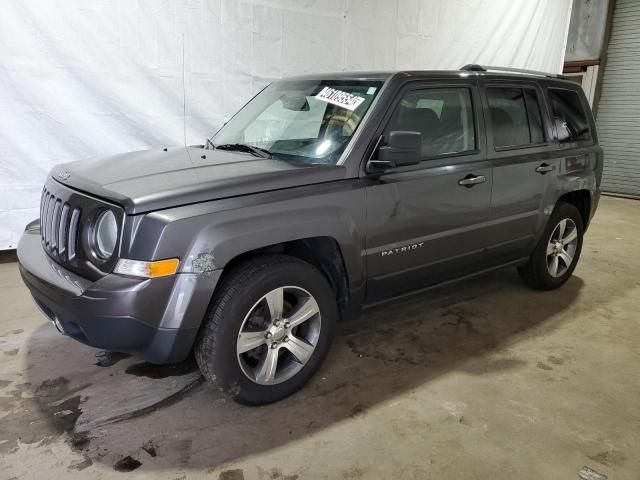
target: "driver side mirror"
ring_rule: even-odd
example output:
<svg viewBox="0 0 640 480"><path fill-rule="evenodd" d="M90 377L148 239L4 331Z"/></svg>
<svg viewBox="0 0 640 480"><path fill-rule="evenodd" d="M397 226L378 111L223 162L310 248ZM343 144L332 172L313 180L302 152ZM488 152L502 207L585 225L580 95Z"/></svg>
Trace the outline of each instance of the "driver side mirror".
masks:
<svg viewBox="0 0 640 480"><path fill-rule="evenodd" d="M373 171L378 171L393 168L418 164L421 160L422 148L422 136L420 132L402 131L391 131L387 143L387 144L378 148L377 159L370 160L367 165L367 169Z"/></svg>

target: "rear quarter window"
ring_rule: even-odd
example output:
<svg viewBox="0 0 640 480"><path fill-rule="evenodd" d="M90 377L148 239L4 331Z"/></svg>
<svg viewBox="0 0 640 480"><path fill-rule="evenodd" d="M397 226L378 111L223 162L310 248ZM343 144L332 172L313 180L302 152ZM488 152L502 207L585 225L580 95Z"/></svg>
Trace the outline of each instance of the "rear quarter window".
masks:
<svg viewBox="0 0 640 480"><path fill-rule="evenodd" d="M554 88L549 88L548 91L549 100L558 136L558 139L561 144L574 143L591 139L589 123L588 118L579 94L573 90Z"/></svg>

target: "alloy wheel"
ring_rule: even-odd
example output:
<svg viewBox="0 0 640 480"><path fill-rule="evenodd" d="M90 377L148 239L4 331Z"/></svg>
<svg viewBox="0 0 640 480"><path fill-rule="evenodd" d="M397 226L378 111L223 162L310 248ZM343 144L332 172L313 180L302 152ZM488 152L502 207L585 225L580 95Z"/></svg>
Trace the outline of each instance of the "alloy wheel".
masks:
<svg viewBox="0 0 640 480"><path fill-rule="evenodd" d="M549 274L555 278L563 276L572 265L578 242L578 232L577 227L573 220L567 218L560 221L554 229L549 240L546 251L547 266Z"/></svg>
<svg viewBox="0 0 640 480"><path fill-rule="evenodd" d="M237 355L240 366L244 374L255 383L263 385L271 385L281 383L295 376L307 363L315 350L320 336L321 322L320 310L314 297L302 287L286 286L277 288L269 292L257 301L246 315L238 333L237 342Z"/></svg>

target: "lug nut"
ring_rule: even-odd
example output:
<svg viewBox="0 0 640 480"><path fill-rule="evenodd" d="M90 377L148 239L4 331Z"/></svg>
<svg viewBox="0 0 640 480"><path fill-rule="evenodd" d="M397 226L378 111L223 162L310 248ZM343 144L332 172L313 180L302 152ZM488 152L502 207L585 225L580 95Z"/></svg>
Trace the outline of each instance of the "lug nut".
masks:
<svg viewBox="0 0 640 480"><path fill-rule="evenodd" d="M284 342L288 342L289 340L288 336L285 336L283 340Z"/></svg>
<svg viewBox="0 0 640 480"><path fill-rule="evenodd" d="M279 321L275 321L274 324L274 326L278 327L280 324L280 322Z"/></svg>
<svg viewBox="0 0 640 480"><path fill-rule="evenodd" d="M290 322L285 322L284 327L288 329L288 327L289 329L291 325Z"/></svg>
<svg viewBox="0 0 640 480"><path fill-rule="evenodd" d="M273 349L276 349L278 345L278 342L274 342L271 344L271 348Z"/></svg>
<svg viewBox="0 0 640 480"><path fill-rule="evenodd" d="M272 333L270 332L266 332L265 337L266 338L268 339L272 337Z"/></svg>

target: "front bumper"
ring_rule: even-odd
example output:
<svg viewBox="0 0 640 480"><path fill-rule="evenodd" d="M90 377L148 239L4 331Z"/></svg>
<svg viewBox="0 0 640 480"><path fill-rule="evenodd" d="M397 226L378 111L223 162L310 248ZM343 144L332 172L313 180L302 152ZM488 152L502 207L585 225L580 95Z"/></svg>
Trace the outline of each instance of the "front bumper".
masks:
<svg viewBox="0 0 640 480"><path fill-rule="evenodd" d="M175 275L153 279L141 279L112 274L103 277L95 282L85 279L65 269L50 258L43 250L39 232L27 229L20 240L17 251L22 278L42 312L69 336L85 344L98 348L135 354L152 363L174 363L184 360L191 350L221 271L217 270L200 274L180 273Z"/></svg>

